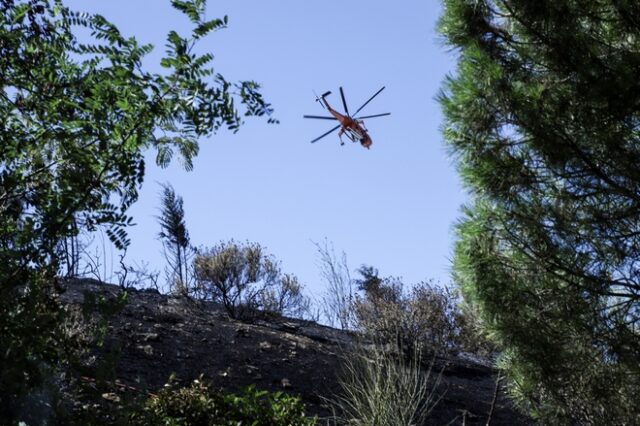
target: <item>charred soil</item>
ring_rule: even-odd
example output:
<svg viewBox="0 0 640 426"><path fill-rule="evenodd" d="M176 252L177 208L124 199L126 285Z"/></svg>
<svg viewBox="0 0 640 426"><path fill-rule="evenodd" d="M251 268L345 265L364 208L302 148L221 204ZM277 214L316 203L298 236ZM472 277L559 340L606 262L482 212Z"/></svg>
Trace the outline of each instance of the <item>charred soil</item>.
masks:
<svg viewBox="0 0 640 426"><path fill-rule="evenodd" d="M184 385L201 376L215 387L232 393L250 385L269 391L280 391L299 396L305 404L307 414L322 417L330 415L323 398L339 392L338 377L341 367L341 354L356 344L357 336L352 333L323 326L313 322L289 318L260 316L248 321L231 320L221 307L213 303L196 302L186 298L163 295L155 291L128 289L127 302L121 310L109 318L103 343L92 348L76 377L86 390L94 388L100 402L107 405L135 394L152 394L162 388L172 374ZM442 372L438 393L442 398L432 413L428 425L486 425L490 413L492 426L530 424L529 420L517 413L499 386L495 396L497 371L487 362L462 356L435 359L434 371ZM88 294L106 299L116 299L124 290L117 286L84 279L67 281L61 300L70 308L80 310ZM105 393L105 382L111 386Z"/></svg>

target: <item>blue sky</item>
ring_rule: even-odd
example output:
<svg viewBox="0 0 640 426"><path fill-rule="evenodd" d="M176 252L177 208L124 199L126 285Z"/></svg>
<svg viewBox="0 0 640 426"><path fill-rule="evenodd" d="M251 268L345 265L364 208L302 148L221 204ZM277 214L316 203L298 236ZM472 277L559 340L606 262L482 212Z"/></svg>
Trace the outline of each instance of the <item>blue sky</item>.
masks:
<svg viewBox="0 0 640 426"><path fill-rule="evenodd" d="M408 284L431 278L448 283L453 237L452 228L465 197L451 160L447 156L439 129L443 118L435 98L446 74L453 71L455 56L444 47L434 29L441 8L438 1L410 0L396 2L355 0L295 1L225 0L208 2L207 18L229 16L229 28L211 34L200 47L215 54L214 68L231 80L251 79L261 83L264 96L273 106L280 125L266 124L266 120L249 118L236 135L224 130L203 141L193 172L186 172L177 163L166 169L155 168L150 154L147 175L138 203L130 210L137 224L130 232L132 243L127 255L129 263L147 261L153 269L163 269L162 247L157 238L160 182L169 182L184 199L187 223L194 246L204 246L231 239L259 242L282 263L283 270L297 275L312 292L322 291L314 242L331 241L338 252L345 251L352 271L364 263L378 268L382 275L402 276ZM157 46L148 63L162 56L166 31L176 28L186 33L189 22L170 6L169 0L131 0L87 1L76 0L64 2L76 10L100 13L119 26L122 32ZM336 133L313 145L308 142L332 127L333 122L302 119L303 114L323 114L312 93L334 92L328 99L334 106L340 106L338 87L342 85L352 112L381 87L387 88L362 111L367 114L391 112L391 116L366 121L374 144L369 151L353 143L340 146Z"/></svg>

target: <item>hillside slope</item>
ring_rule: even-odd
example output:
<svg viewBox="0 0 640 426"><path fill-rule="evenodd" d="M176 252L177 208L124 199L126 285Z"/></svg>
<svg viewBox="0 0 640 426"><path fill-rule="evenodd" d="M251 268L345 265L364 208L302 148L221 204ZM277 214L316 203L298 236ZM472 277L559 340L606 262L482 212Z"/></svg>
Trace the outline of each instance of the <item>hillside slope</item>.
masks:
<svg viewBox="0 0 640 426"><path fill-rule="evenodd" d="M121 389L145 389L151 392L161 388L173 372L184 385L202 375L216 387L232 392L253 383L260 389L284 391L302 397L309 414L324 416L329 415L320 396L329 396L338 391L337 376L340 369L340 354L354 344L354 334L307 321L285 318L274 318L246 323L230 319L218 305L197 303L187 299L162 295L156 292L129 290L128 302L122 310L110 318L104 345L94 350L94 360L87 364L83 372L84 380L89 381L100 374L101 365L112 363L115 367L115 376ZM487 364L458 358L436 360L437 370L444 367L439 392L444 395L430 418L429 424L437 425L450 424L485 425L494 395L496 371ZM119 287L90 280L73 280L66 283L62 301L73 306L81 306L87 292L108 298L115 297L123 290ZM515 412L501 391L498 396L490 425L509 425L528 424L527 420Z"/></svg>

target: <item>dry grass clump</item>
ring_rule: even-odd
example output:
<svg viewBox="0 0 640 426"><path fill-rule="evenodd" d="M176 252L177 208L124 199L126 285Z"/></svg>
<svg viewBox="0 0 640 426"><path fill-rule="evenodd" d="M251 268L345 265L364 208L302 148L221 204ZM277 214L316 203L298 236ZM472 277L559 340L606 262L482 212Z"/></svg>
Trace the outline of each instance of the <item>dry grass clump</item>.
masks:
<svg viewBox="0 0 640 426"><path fill-rule="evenodd" d="M433 362L423 365L421 353L415 351L410 358L403 356L401 351L389 349L393 347L374 344L369 346L361 345L356 349L345 353L342 375L339 380L341 391L327 401L334 414L329 424L356 426L380 426L419 425L424 424L430 413L444 395L438 392L441 376L441 371L434 374Z"/></svg>

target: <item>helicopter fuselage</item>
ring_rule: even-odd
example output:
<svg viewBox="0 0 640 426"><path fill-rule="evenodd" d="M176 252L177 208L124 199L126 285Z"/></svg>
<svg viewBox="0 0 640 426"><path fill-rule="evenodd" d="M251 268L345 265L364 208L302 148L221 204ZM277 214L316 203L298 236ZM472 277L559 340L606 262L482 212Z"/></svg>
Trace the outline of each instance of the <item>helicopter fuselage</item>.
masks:
<svg viewBox="0 0 640 426"><path fill-rule="evenodd" d="M338 134L341 141L343 143L341 138L342 134L346 134L349 139L354 142L360 142L363 147L369 149L372 144L372 140L368 134L363 121L355 119L347 115L342 114L333 109L328 103L324 97L321 98L325 106L332 116L334 116L341 126L341 128Z"/></svg>

